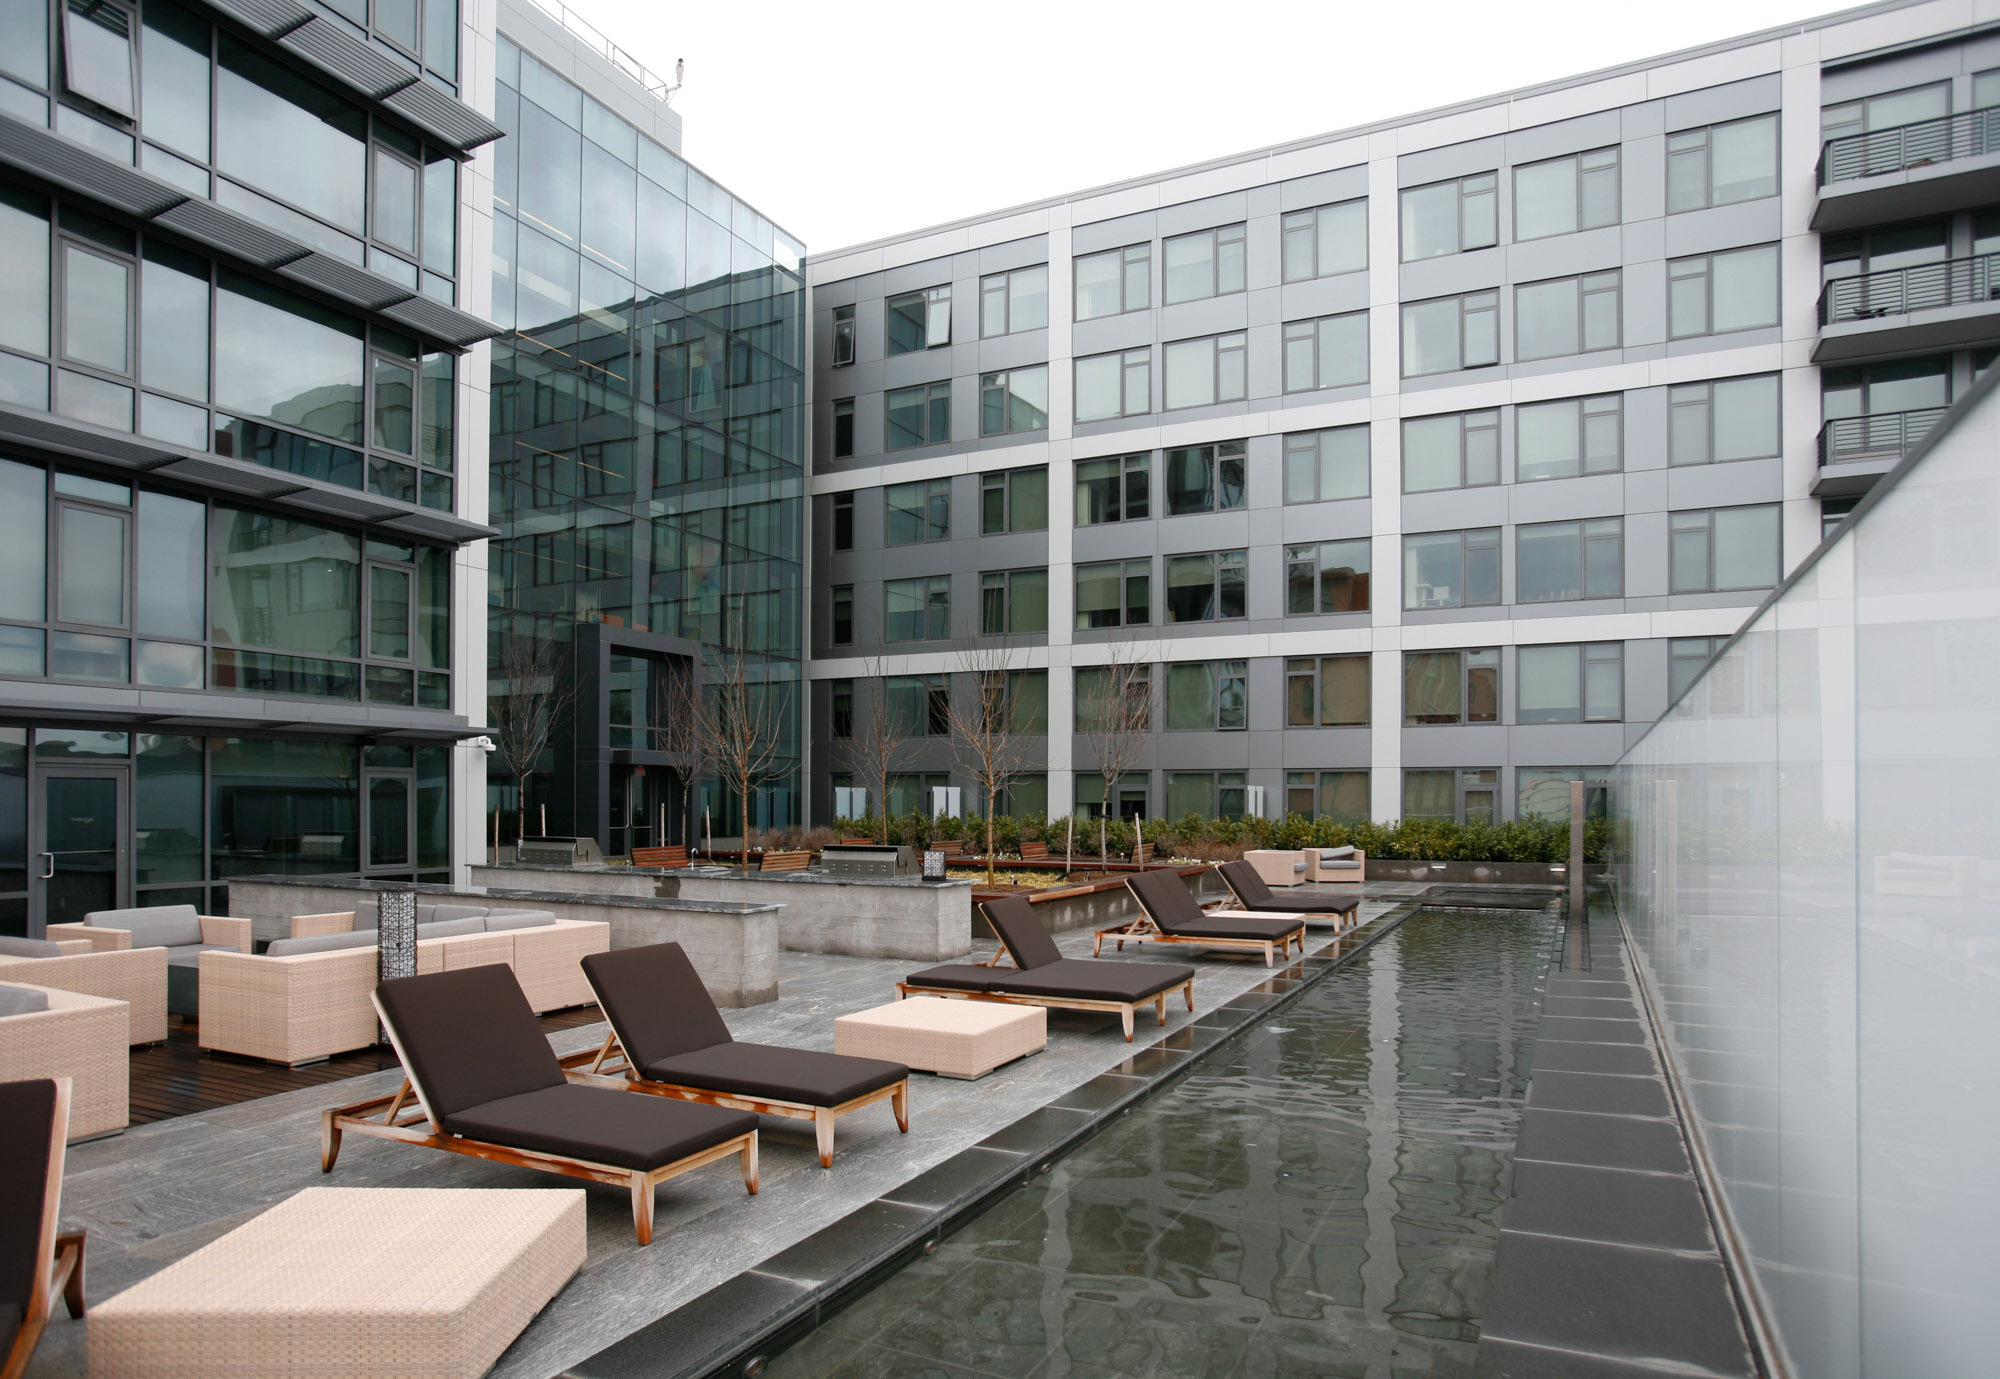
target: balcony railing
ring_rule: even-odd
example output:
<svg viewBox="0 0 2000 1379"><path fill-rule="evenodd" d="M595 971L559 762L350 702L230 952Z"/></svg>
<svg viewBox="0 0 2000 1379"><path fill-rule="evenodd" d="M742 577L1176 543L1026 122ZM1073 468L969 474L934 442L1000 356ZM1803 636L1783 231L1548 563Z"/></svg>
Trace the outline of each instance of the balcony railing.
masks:
<svg viewBox="0 0 2000 1379"><path fill-rule="evenodd" d="M2000 253L1951 260L1833 280L1824 287L1819 304L1819 318L1822 325L1881 317L1932 308L2000 299Z"/></svg>
<svg viewBox="0 0 2000 1379"><path fill-rule="evenodd" d="M1941 406L1900 412L1873 414L1830 421L1823 426L1819 440L1819 463L1823 465L1887 456L1901 457L1924 438L1948 409Z"/></svg>
<svg viewBox="0 0 2000 1379"><path fill-rule="evenodd" d="M2000 106L1987 108L1826 141L1818 168L1819 186L2000 152Z"/></svg>

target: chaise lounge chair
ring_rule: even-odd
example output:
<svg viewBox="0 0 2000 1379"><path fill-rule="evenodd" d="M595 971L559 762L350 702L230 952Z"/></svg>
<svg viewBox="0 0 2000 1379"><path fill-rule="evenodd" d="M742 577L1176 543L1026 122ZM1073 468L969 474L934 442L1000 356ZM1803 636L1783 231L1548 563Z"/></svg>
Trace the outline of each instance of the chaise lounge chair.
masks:
<svg viewBox="0 0 2000 1379"><path fill-rule="evenodd" d="M1296 915L1251 910L1216 916L1205 912L1174 871L1160 870L1134 873L1124 880L1145 913L1124 925L1095 932L1093 952L1100 951L1103 940L1114 939L1121 950L1125 941L1197 944L1204 947L1260 950L1268 967L1273 965L1278 954L1287 954L1295 943L1303 953L1304 921Z"/></svg>
<svg viewBox="0 0 2000 1379"><path fill-rule="evenodd" d="M1058 1008L1119 1013L1126 1041L1133 1040L1136 1007L1152 1003L1160 1024L1165 1025L1167 995L1180 990L1191 1012L1194 969L1181 965L1065 959L1024 897L1010 896L981 901L981 907L1003 946L986 965L948 965L917 972L898 984L899 997L914 994L979 999ZM1013 959L1014 969L997 966L1002 952Z"/></svg>
<svg viewBox="0 0 2000 1379"><path fill-rule="evenodd" d="M1221 863L1216 870L1242 910L1331 919L1337 931L1353 923L1358 915L1359 895L1336 896L1324 894L1276 895L1250 863L1238 860ZM1217 917L1230 913L1224 910Z"/></svg>
<svg viewBox="0 0 2000 1379"><path fill-rule="evenodd" d="M83 1234L56 1235L56 1229L65 1157L71 1089L69 1078L0 1082L0 1194L0 1379L17 1379L23 1375L51 1315L54 1297L60 1293L72 1317L83 1317Z"/></svg>
<svg viewBox="0 0 2000 1379"><path fill-rule="evenodd" d="M902 1063L735 1041L681 945L671 942L587 955L582 961L585 974L613 1030L595 1055L576 1055L562 1061L596 1075L622 1064L628 1087L655 1095L814 1122L821 1167L832 1167L835 1118L887 1099L900 1129L907 1134L909 1069Z"/></svg>
<svg viewBox="0 0 2000 1379"><path fill-rule="evenodd" d="M406 1142L468 1156L630 1188L637 1241L642 1246L651 1242L655 1187L660 1181L735 1154L748 1192L758 1191L757 1126L754 1116L715 1107L672 1103L566 1077L510 969L498 964L396 979L379 985L373 1001L407 1074L397 1093L325 1112L322 1126L322 1172L332 1171L345 1132Z"/></svg>

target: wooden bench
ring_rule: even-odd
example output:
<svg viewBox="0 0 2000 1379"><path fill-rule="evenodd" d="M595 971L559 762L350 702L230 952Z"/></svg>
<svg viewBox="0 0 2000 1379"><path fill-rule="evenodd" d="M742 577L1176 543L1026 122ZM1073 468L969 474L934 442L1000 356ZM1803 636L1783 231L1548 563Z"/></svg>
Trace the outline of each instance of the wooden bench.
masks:
<svg viewBox="0 0 2000 1379"><path fill-rule="evenodd" d="M812 855L810 851L798 850L796 851L772 851L762 854L759 870L764 872L804 871L808 869Z"/></svg>
<svg viewBox="0 0 2000 1379"><path fill-rule="evenodd" d="M655 868L685 868L690 865L688 849L683 846L663 846L659 847L635 847L631 849L631 863L634 867Z"/></svg>
<svg viewBox="0 0 2000 1379"><path fill-rule="evenodd" d="M930 845L929 850L941 852L948 857L966 856L963 840L947 839L933 841Z"/></svg>
<svg viewBox="0 0 2000 1379"><path fill-rule="evenodd" d="M1138 845L1133 851L1131 860L1134 864L1143 865L1150 863L1154 859L1155 845L1148 843Z"/></svg>
<svg viewBox="0 0 2000 1379"><path fill-rule="evenodd" d="M1049 857L1049 849L1046 842L1038 841L1023 841L1020 846L1020 855L1023 861L1047 861Z"/></svg>

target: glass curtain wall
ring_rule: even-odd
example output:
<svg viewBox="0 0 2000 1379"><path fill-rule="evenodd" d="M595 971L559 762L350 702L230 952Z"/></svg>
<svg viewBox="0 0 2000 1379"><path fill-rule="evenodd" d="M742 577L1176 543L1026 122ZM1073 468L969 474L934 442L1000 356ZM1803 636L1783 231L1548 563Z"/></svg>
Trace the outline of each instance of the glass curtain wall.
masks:
<svg viewBox="0 0 2000 1379"><path fill-rule="evenodd" d="M492 549L489 695L515 692L498 668L500 639L517 635L566 644L573 626L587 621L688 638L713 651L740 646L777 703L779 750L770 780L751 802L752 823L766 828L798 819L804 428L803 247L759 214L502 37L496 122L513 132L496 144L494 320L510 331L492 346L491 520L503 533ZM569 774L578 752L597 753L603 744L579 741L572 723L543 757L546 780ZM740 830L742 805L711 786L705 793L718 835ZM513 791L496 759L490 795L506 821L515 817ZM560 791L552 792L549 828L558 834L573 826Z"/></svg>

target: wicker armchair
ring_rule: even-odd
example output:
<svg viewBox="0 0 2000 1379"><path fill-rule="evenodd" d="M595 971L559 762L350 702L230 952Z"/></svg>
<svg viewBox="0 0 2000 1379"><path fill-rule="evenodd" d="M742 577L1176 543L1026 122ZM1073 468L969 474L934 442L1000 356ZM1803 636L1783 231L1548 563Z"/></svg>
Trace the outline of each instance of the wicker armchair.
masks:
<svg viewBox="0 0 2000 1379"><path fill-rule="evenodd" d="M559 920L552 924L510 930L490 937L511 937L513 944L511 965L532 1010L538 1013L591 1003L596 1000L580 963L586 955L609 951L609 925L593 921Z"/></svg>
<svg viewBox="0 0 2000 1379"><path fill-rule="evenodd" d="M61 923L46 926L47 938L58 941L87 940L93 952L125 951L133 947L133 932L127 929L95 926L84 923ZM232 947L243 954L251 950L253 921L246 917L218 916L196 916L200 925L200 944Z"/></svg>
<svg viewBox="0 0 2000 1379"><path fill-rule="evenodd" d="M160 1043L167 1039L167 951L163 947L100 951L43 958L0 957L0 981L21 983L123 1002L129 1007L128 1038L132 1044Z"/></svg>
<svg viewBox="0 0 2000 1379"><path fill-rule="evenodd" d="M129 1124L128 1006L122 1001L44 987L48 1009L0 1017L0 1082L68 1077L73 1083L68 1138L71 1142L116 1133ZM23 1185L12 1184L9 1190L22 1190Z"/></svg>

